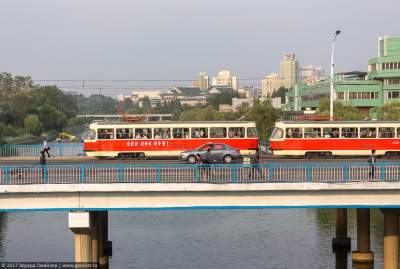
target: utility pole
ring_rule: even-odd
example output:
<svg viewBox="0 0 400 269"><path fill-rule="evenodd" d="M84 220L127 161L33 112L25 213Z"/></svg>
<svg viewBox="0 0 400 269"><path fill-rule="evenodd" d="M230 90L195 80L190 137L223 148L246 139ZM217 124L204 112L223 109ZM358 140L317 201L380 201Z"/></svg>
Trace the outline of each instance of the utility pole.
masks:
<svg viewBox="0 0 400 269"><path fill-rule="evenodd" d="M338 29L335 33L335 34L332 45L331 60L331 69L330 90L330 119L332 122L333 118L333 111L334 93L334 84L333 80L334 72L334 55L335 43L337 36L342 32L339 30Z"/></svg>

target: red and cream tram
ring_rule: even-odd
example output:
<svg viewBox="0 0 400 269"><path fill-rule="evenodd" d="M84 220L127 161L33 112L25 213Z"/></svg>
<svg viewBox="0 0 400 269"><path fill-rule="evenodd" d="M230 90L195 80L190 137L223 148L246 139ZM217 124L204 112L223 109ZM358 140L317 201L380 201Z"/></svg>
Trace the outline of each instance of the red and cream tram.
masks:
<svg viewBox="0 0 400 269"><path fill-rule="evenodd" d="M376 150L376 155L383 155L389 158L396 156L400 156L400 121L282 121L277 122L270 138L269 145L273 155L296 156L305 156L306 158L319 157L324 157L328 158L334 156L343 155L366 156L371 154L371 150Z"/></svg>
<svg viewBox="0 0 400 269"><path fill-rule="evenodd" d="M95 122L90 125L91 133L90 137L84 141L84 150L88 156L101 157L119 157L124 158L164 156L178 156L183 151L192 150L206 143L214 142L226 144L238 149L242 155L246 155L253 154L258 147L258 140L255 123L238 121L233 122L223 121L211 121L209 122L140 122L136 123L110 122Z"/></svg>

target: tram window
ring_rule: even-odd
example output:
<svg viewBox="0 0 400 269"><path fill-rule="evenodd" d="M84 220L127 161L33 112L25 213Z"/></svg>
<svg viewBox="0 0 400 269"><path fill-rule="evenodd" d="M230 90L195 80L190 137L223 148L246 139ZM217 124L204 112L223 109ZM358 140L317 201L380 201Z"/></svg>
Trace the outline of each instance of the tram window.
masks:
<svg viewBox="0 0 400 269"><path fill-rule="evenodd" d="M342 138L358 138L358 128L352 127L344 127L346 128L342 128Z"/></svg>
<svg viewBox="0 0 400 269"><path fill-rule="evenodd" d="M227 132L227 128L223 127L211 127L210 130L210 138L226 138Z"/></svg>
<svg viewBox="0 0 400 269"><path fill-rule="evenodd" d="M129 128L117 128L116 131L116 139L132 139L133 137L133 129Z"/></svg>
<svg viewBox="0 0 400 269"><path fill-rule="evenodd" d="M173 138L178 139L180 139L189 138L189 128L173 128Z"/></svg>
<svg viewBox="0 0 400 269"><path fill-rule="evenodd" d="M92 140L96 139L96 134L95 130L91 129L89 130L88 131L84 133L84 139L87 140Z"/></svg>
<svg viewBox="0 0 400 269"><path fill-rule="evenodd" d="M369 127L367 128L360 128L360 138L376 138L376 128Z"/></svg>
<svg viewBox="0 0 400 269"><path fill-rule="evenodd" d="M245 136L245 132L243 127L229 127L228 132L228 137L231 138L243 138Z"/></svg>
<svg viewBox="0 0 400 269"><path fill-rule="evenodd" d="M151 139L152 137L152 129L150 128L136 128L135 131L135 139Z"/></svg>
<svg viewBox="0 0 400 269"><path fill-rule="evenodd" d="M194 138L208 138L208 128L193 127L195 128L191 128L191 137Z"/></svg>
<svg viewBox="0 0 400 269"><path fill-rule="evenodd" d="M98 129L97 132L98 135L98 139L114 139L114 129Z"/></svg>
<svg viewBox="0 0 400 269"><path fill-rule="evenodd" d="M395 129L392 127L381 127L380 129L379 127L378 136L380 138L394 138L395 136Z"/></svg>
<svg viewBox="0 0 400 269"><path fill-rule="evenodd" d="M286 128L286 138L302 138L302 129L300 128Z"/></svg>
<svg viewBox="0 0 400 269"><path fill-rule="evenodd" d="M273 130L272 135L271 133L271 138L276 139L284 138L283 137L283 129L279 128L280 127L275 127Z"/></svg>
<svg viewBox="0 0 400 269"><path fill-rule="evenodd" d="M323 137L326 138L339 138L339 132L340 134L339 128L323 128Z"/></svg>
<svg viewBox="0 0 400 269"><path fill-rule="evenodd" d="M304 128L304 137L307 138L321 138L321 128Z"/></svg>
<svg viewBox="0 0 400 269"><path fill-rule="evenodd" d="M154 138L157 139L169 139L171 136L171 132L169 128L154 128Z"/></svg>
<svg viewBox="0 0 400 269"><path fill-rule="evenodd" d="M247 137L250 138L257 138L258 136L257 137L257 132L256 127L248 127L247 130Z"/></svg>

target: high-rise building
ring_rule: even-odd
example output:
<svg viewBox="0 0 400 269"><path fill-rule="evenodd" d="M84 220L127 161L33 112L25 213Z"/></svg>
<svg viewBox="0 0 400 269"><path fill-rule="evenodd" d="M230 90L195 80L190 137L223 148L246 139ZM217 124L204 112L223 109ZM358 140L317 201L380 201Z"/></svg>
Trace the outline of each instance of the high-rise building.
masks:
<svg viewBox="0 0 400 269"><path fill-rule="evenodd" d="M210 86L226 86L230 87L235 90L237 90L239 87L239 80L236 76L232 76L232 72L228 70L223 70L219 72L218 73L216 77L212 77L212 85Z"/></svg>
<svg viewBox="0 0 400 269"><path fill-rule="evenodd" d="M302 67L301 66L300 73L300 77L298 80L298 82L304 82L313 83L322 79L323 78L324 78L325 73L322 67L315 67L311 65L308 66Z"/></svg>
<svg viewBox="0 0 400 269"><path fill-rule="evenodd" d="M208 89L210 85L209 84L209 77L206 73L202 72L198 74L197 80L193 83L194 85L202 90L206 90Z"/></svg>
<svg viewBox="0 0 400 269"><path fill-rule="evenodd" d="M270 73L272 74L267 75L265 79L262 80L262 88L261 86L262 96L264 98L271 97L272 93L277 90L282 86L282 81L278 74L274 73Z"/></svg>
<svg viewBox="0 0 400 269"><path fill-rule="evenodd" d="M295 60L295 54L293 53L289 53L284 55L283 59L280 64L280 76L282 80L282 86L288 89L293 88L296 83L297 83L300 76L299 72L300 70L298 61Z"/></svg>

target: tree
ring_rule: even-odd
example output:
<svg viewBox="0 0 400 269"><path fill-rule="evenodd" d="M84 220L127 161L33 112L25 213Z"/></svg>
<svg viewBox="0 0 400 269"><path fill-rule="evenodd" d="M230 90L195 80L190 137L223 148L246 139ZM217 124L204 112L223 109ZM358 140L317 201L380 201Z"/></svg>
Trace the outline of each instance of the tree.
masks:
<svg viewBox="0 0 400 269"><path fill-rule="evenodd" d="M358 111L356 107L352 106L347 106L343 104L343 103L339 101L335 101L334 104L333 108L334 116L335 119L346 120L362 120L369 116L364 114L363 114ZM318 115L325 116L329 116L330 114L330 101L325 98L320 100L319 105L318 112L317 110Z"/></svg>
<svg viewBox="0 0 400 269"><path fill-rule="evenodd" d="M380 120L400 120L400 102L390 102L392 103L384 104L386 105L374 109L375 112L377 112L377 119Z"/></svg>
<svg viewBox="0 0 400 269"><path fill-rule="evenodd" d="M232 105L232 98L239 98L238 93L233 91L234 92L223 92L219 94L215 94L208 97L207 98L207 104L212 105L215 109L219 109L219 105L222 104L227 104Z"/></svg>
<svg viewBox="0 0 400 269"><path fill-rule="evenodd" d="M288 91L288 89L284 87L280 87L280 88L272 93L271 97L273 98L277 97L281 97L281 103L283 104L287 101L285 100L286 98L286 94Z"/></svg>
<svg viewBox="0 0 400 269"><path fill-rule="evenodd" d="M24 126L25 130L29 132L31 135L40 136L42 132L43 128L38 116L34 114L29 114L31 115L27 115L24 120Z"/></svg>
<svg viewBox="0 0 400 269"><path fill-rule="evenodd" d="M276 121L280 118L281 114L280 110L273 107L270 100L266 100L262 102L256 101L253 106L246 114L244 119L247 120L255 121L260 140L266 140L271 133Z"/></svg>

